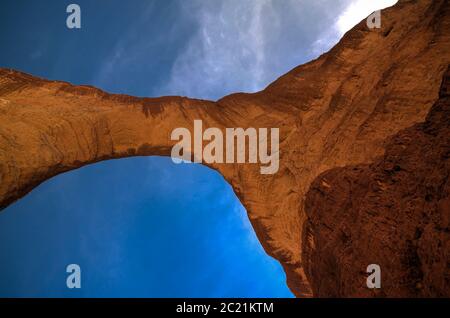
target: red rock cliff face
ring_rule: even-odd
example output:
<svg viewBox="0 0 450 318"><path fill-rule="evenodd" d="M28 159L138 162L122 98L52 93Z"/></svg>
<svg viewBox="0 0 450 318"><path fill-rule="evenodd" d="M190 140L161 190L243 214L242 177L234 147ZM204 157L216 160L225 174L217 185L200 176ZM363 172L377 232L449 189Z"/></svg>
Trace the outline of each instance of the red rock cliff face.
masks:
<svg viewBox="0 0 450 318"><path fill-rule="evenodd" d="M347 33L333 49L316 60L296 68L277 80L262 91L254 94L234 94L213 102L178 97L144 98L109 94L95 88L41 79L12 70L0 69L0 207L7 206L47 179L57 174L102 160L143 155L169 155L173 143L170 139L171 130L178 127L192 128L194 118L203 120L204 128L249 127L280 127L280 170L274 175L261 175L257 164L215 164L210 166L219 171L230 184L247 210L251 222L265 250L281 262L287 274L288 285L297 296L320 296L330 294L317 287L316 274L311 273L311 259L303 260L304 226L308 216L305 212L304 200L311 183L320 173L332 168L372 162L384 153L386 139L399 131L423 120L437 98L442 75L450 61L450 5L448 0L422 0L418 1L400 1L397 5L382 12L382 29L368 30L364 21ZM334 294L344 296L352 294L348 288ZM397 290L386 289L386 296L396 296ZM385 242L387 250L392 242Z"/></svg>
<svg viewBox="0 0 450 318"><path fill-rule="evenodd" d="M312 184L306 199L306 209L307 219L303 233L303 259L308 279L315 294L323 296L385 296L450 297L450 78L450 67L444 77L439 100L433 106L424 123L417 124L396 134L387 145L385 155L370 165L358 165L332 169L319 176ZM364 269L370 264L379 264L382 271L382 288L370 290L364 284L367 275Z"/></svg>

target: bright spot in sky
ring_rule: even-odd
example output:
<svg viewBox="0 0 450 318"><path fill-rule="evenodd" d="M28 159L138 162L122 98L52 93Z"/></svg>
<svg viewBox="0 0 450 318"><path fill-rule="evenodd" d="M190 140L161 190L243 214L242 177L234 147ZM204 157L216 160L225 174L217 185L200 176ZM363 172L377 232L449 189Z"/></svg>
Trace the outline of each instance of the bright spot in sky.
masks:
<svg viewBox="0 0 450 318"><path fill-rule="evenodd" d="M337 27L340 33L343 34L349 30L354 26L360 22L363 18L368 16L375 11L389 7L397 3L399 1L397 0L357 0L352 2L339 18L337 22Z"/></svg>

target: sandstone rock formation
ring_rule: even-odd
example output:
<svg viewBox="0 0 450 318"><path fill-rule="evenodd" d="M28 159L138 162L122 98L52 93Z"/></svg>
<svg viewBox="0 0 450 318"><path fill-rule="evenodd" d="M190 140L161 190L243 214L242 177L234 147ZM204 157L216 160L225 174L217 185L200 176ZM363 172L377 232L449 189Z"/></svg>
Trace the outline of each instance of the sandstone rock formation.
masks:
<svg viewBox="0 0 450 318"><path fill-rule="evenodd" d="M312 183L305 202L307 217L303 233L303 263L314 293L323 296L394 296L450 297L450 85L450 66L444 77L439 100L433 106L424 123L417 124L396 134L387 145L385 155L371 164L335 168L322 174ZM369 264L380 264L384 284L381 289L367 289L361 282L368 276L363 269Z"/></svg>
<svg viewBox="0 0 450 318"><path fill-rule="evenodd" d="M339 281L322 285L312 262L321 263L321 250L314 250L303 238L310 238L310 226L315 225L314 210L321 215L325 208L308 205L312 210L305 211L305 196L313 180L324 170L358 164L369 164L384 154L385 140L399 131L423 120L437 98L442 76L450 60L450 5L448 0L405 0L382 12L382 29L369 30L364 21L349 31L333 49L316 60L293 69L260 92L253 94L232 94L215 102L178 97L144 98L110 94L89 86L74 86L68 83L46 80L8 69L0 69L0 207L4 208L53 175L106 159L148 155L169 155L171 147L170 132L177 127L193 127L193 119L202 119L205 127L280 127L280 169L276 175L260 175L258 164L215 164L210 166L218 170L231 185L246 209L259 239L267 252L281 262L287 274L288 285L297 296L354 295L360 292L352 279L347 285ZM391 288L384 291L386 296L417 295L416 289ZM437 285L425 295L443 290ZM382 241L385 249L396 242ZM435 280L430 277L419 281L424 284ZM403 224L393 224L401 233ZM424 237L435 235L424 230ZM308 252L302 253L303 246L308 246ZM407 241L408 237L394 236ZM340 252L338 248L329 253Z"/></svg>

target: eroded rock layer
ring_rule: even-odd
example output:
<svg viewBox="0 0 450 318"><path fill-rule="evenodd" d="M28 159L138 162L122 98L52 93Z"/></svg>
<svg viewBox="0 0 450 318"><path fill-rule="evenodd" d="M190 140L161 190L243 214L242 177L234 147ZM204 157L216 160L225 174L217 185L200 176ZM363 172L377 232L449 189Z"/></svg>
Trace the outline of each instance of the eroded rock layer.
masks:
<svg viewBox="0 0 450 318"><path fill-rule="evenodd" d="M175 127L192 127L194 118L203 120L204 128L249 127L280 127L280 169L275 175L260 175L259 164L215 164L210 166L219 171L230 184L245 207L259 239L267 252L281 262L287 274L288 285L297 296L320 296L320 289L311 288L316 282L309 282L303 268L302 247L304 222L307 218L304 207L304 199L312 181L322 172L332 168L371 162L384 153L386 139L400 130L422 121L437 98L442 75L450 61L450 6L447 0L432 0L404 1L382 12L382 29L369 30L364 21L348 32L333 49L316 60L296 68L274 82L262 91L254 94L232 94L214 102L179 97L141 98L106 93L96 88L46 80L8 69L0 69L0 207L4 208L52 176L91 163L107 159L146 155L169 155L171 147L170 134ZM387 297L396 295L386 292Z"/></svg>
<svg viewBox="0 0 450 318"><path fill-rule="evenodd" d="M312 184L306 199L306 212L308 217L303 234L303 258L308 278L315 294L328 297L351 296L359 297L363 296L436 297L450 297L450 86L450 67L444 78L439 99L433 106L424 123L417 124L396 134L387 146L385 155L370 165L358 165L332 169L319 176ZM370 264L380 265L382 276L382 289L367 289L365 283L367 275L365 269Z"/></svg>

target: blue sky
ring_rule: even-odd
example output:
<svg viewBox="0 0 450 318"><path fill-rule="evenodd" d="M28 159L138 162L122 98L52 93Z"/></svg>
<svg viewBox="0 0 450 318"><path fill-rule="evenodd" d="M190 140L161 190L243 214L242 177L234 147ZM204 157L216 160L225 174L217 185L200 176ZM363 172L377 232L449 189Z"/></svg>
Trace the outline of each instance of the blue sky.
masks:
<svg viewBox="0 0 450 318"><path fill-rule="evenodd" d="M175 165L167 158L135 158L123 160L103 162L61 175L44 183L27 196L0 213L0 296L54 296L71 297L84 296L195 297L288 297L293 296L284 283L285 277L279 263L266 255L256 238L243 208L226 182L215 172L199 165ZM97 86L107 91L142 96L183 95L200 98L216 99L235 91L251 92L261 89L288 70L319 55L336 43L345 31L375 9L374 1L364 0L247 0L83 1L38 1L8 0L0 3L0 66L13 68L47 78ZM82 271L82 289L69 291L65 286L65 266L70 263L80 264ZM65 26L67 5L74 2L81 6L82 29L72 31ZM383 7L396 1L381 0L375 6Z"/></svg>
<svg viewBox="0 0 450 318"><path fill-rule="evenodd" d="M148 297L241 297L291 296L284 283L284 275L279 264L265 254L255 236L243 209L231 189L217 172L198 165L173 165L169 159L157 157L116 160L104 162L55 177L0 214L0 249L1 253L0 296L8 296L121 297L125 296ZM82 271L82 288L78 290L67 290L65 267L73 262L79 264Z"/></svg>

